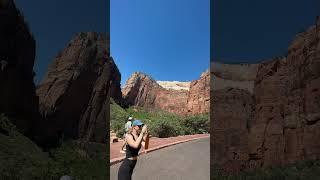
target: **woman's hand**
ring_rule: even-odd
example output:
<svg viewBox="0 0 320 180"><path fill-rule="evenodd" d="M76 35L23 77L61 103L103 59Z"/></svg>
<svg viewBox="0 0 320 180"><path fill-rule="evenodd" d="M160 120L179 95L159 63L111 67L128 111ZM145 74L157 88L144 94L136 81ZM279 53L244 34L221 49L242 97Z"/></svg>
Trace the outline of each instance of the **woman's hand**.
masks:
<svg viewBox="0 0 320 180"><path fill-rule="evenodd" d="M143 133L143 134L147 132L147 125L144 125L142 128L141 132Z"/></svg>

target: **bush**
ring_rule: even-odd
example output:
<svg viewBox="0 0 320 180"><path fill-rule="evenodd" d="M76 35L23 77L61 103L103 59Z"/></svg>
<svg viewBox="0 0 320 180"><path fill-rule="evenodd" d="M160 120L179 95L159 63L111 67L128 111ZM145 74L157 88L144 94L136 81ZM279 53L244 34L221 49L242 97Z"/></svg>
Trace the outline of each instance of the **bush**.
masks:
<svg viewBox="0 0 320 180"><path fill-rule="evenodd" d="M123 109L113 101L111 103L111 119L110 126L112 131L116 132L118 137L122 137L125 131L124 127L126 120L129 115L133 115L134 119L139 119L143 121L143 123L147 124L150 132L152 136L161 137L169 137L183 135L189 135L199 133L208 133L210 128L209 119L208 114L199 115L187 117L177 115L173 113L155 109L146 109L139 107L129 107L127 110Z"/></svg>
<svg viewBox="0 0 320 180"><path fill-rule="evenodd" d="M69 175L77 179L106 179L107 177L105 168L107 165L107 160L102 158L97 158L91 157L84 151L78 148L74 143L70 142L65 142L61 147L51 152L52 158L49 162L50 169L49 173L51 177L60 177L63 175Z"/></svg>
<svg viewBox="0 0 320 180"><path fill-rule="evenodd" d="M175 136L178 134L177 131L177 127L174 123L164 119L160 119L155 121L150 125L150 133L154 136L156 136L160 138L164 138L168 137Z"/></svg>
<svg viewBox="0 0 320 180"><path fill-rule="evenodd" d="M153 136L160 137L168 137L182 135L187 135L199 133L203 133L208 132L210 128L209 123L209 119L208 114L187 117L181 116L171 113L159 110L148 110L141 108L135 108L135 111L132 107L128 109L128 113L133 115L135 118L143 120L147 124L149 125L150 132Z"/></svg>
<svg viewBox="0 0 320 180"><path fill-rule="evenodd" d="M21 179L22 176L26 179L38 179L45 176L47 173L48 167L47 169L48 159L46 153L42 152L40 148L29 139L18 132L15 126L11 122L11 121L1 113L0 118L0 164L3 166L0 166L0 179Z"/></svg>
<svg viewBox="0 0 320 180"><path fill-rule="evenodd" d="M184 118L182 122L184 126L190 129L192 134L207 133L209 132L210 126L209 122L209 118L208 114L205 114L201 115L191 116Z"/></svg>
<svg viewBox="0 0 320 180"><path fill-rule="evenodd" d="M163 137L169 137L174 136L181 135L182 129L180 121L181 121L181 117L175 114L159 110L155 110L155 109L151 110L147 110L142 108L135 108L135 111L133 108L129 108L128 111L131 114L137 119L141 119L144 123L148 125L150 134L153 136L165 138Z"/></svg>
<svg viewBox="0 0 320 180"><path fill-rule="evenodd" d="M115 103L113 99L111 99L110 108L110 129L114 132L116 132L118 137L122 137L125 131L124 129L125 125L126 122L129 115L126 111L117 104Z"/></svg>
<svg viewBox="0 0 320 180"><path fill-rule="evenodd" d="M51 152L44 152L34 143L28 138L22 135L15 127L8 118L0 114L0 179L58 179L64 175L69 175L79 180L94 179L106 179L108 176L106 169L107 163L107 159L101 158L103 153L105 153L105 145L94 146L94 151L91 155L83 156L86 152L81 151L74 143L69 142L65 142L57 149L52 149Z"/></svg>
<svg viewBox="0 0 320 180"><path fill-rule="evenodd" d="M123 138L125 133L125 128L121 128L121 129L117 131L116 136L119 138Z"/></svg>

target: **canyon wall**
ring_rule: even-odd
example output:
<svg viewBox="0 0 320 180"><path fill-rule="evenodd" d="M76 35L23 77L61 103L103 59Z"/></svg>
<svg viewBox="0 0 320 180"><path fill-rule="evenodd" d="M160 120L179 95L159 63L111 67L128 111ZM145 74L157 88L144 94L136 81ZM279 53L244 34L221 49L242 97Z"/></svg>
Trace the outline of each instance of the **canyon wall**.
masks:
<svg viewBox="0 0 320 180"><path fill-rule="evenodd" d="M318 20L316 25L311 27L304 32L297 35L289 47L287 57L280 57L271 59L254 66L254 72L247 73L246 78L238 78L229 71L224 74L215 72L215 68L211 68L211 76L218 74L229 81L230 79L242 83L239 87L236 83L230 83L232 85L219 88L219 84L213 79L211 83L211 94L212 100L211 105L211 126L213 130L211 138L211 148L214 155L211 161L222 166L226 172L237 172L246 169L266 168L271 166L292 163L300 160L311 159L318 159L320 156L320 143L316 143L320 136L320 103L319 105L320 91L320 21ZM248 77L253 84L242 84Z"/></svg>
<svg viewBox="0 0 320 180"><path fill-rule="evenodd" d="M180 83L176 82L175 84L179 84L174 86L171 82L166 82L164 86L162 82L159 83L149 76L143 73L137 72L132 75L127 81L125 86L122 90L124 99L128 106L138 106L146 108L159 109L178 114L183 115L192 115L197 114L208 113L209 109L209 87L210 89L209 81L210 83L209 70L201 75L200 79L189 82ZM190 84L188 88L185 87L186 84ZM163 86L159 85L162 84Z"/></svg>
<svg viewBox="0 0 320 180"><path fill-rule="evenodd" d="M22 133L30 135L34 134L33 127L39 117L38 110L38 99L36 95L36 88L33 79L35 74L33 70L36 52L36 42L24 18L16 7L13 0L0 0L0 22L1 26L0 31L0 107L0 113L4 113L17 127Z"/></svg>
<svg viewBox="0 0 320 180"><path fill-rule="evenodd" d="M122 101L120 87L120 73L113 60L110 56L108 44L109 40L102 34L89 32L87 33L78 33L71 41L63 51L56 56L49 68L45 77L37 89L37 94L39 95L40 109L43 119L39 126L46 132L40 133L53 138L59 138L51 136L62 136L77 139L82 139L86 141L105 142L107 134L107 124L109 117L109 96L113 97L116 101Z"/></svg>

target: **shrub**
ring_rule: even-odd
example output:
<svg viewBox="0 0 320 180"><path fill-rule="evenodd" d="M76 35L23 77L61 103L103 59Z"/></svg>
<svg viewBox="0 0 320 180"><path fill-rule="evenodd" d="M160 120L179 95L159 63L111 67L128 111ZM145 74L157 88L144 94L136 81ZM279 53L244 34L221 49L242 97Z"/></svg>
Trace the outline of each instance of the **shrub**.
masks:
<svg viewBox="0 0 320 180"><path fill-rule="evenodd" d="M202 114L204 115L199 115L187 117L185 119L184 118L182 122L185 127L190 128L192 134L201 133L208 133L210 128L209 119L208 115L206 114Z"/></svg>
<svg viewBox="0 0 320 180"><path fill-rule="evenodd" d="M3 115L0 115L0 166L0 179L58 179L64 175L69 175L79 180L94 179L106 179L108 176L107 172L105 168L107 165L107 160L103 158L101 154L105 152L105 145L100 144L94 147L94 151L86 156L83 156L84 152L79 149L74 143L68 142L63 142L62 146L56 149L53 149L49 152L44 152L34 143L28 138L19 133L9 119Z"/></svg>
<svg viewBox="0 0 320 180"><path fill-rule="evenodd" d="M83 151L77 147L78 146L71 142L64 142L64 144L59 148L51 152L52 158L49 162L50 169L49 173L51 177L60 177L63 175L69 175L77 179L106 179L107 177L105 168L107 164L106 159L100 158L91 157Z"/></svg>
<svg viewBox="0 0 320 180"><path fill-rule="evenodd" d="M47 166L48 158L46 154L42 152L40 148L29 139L21 134L11 122L9 119L2 114L0 117L0 164L4 166L0 166L0 179L21 179L22 176L26 179L37 179L43 177L47 174Z"/></svg>
<svg viewBox="0 0 320 180"><path fill-rule="evenodd" d="M125 133L125 128L121 128L121 129L117 131L116 136L119 138L123 138L123 137Z"/></svg>
<svg viewBox="0 0 320 180"><path fill-rule="evenodd" d="M134 119L139 119L143 121L143 123L147 124L150 132L152 136L161 137L169 137L181 135L187 135L199 133L208 133L210 128L209 119L208 114L199 115L187 117L177 115L173 113L168 112L156 109L146 109L139 107L129 107L127 110L123 109L113 101L111 103L111 119L110 126L112 131L116 132L118 137L122 137L124 133L124 126L126 122L127 115L133 115Z"/></svg>
<svg viewBox="0 0 320 180"><path fill-rule="evenodd" d="M118 137L122 137L124 133L124 126L126 122L127 118L129 114L122 108L111 99L110 108L110 129L114 132L116 132Z"/></svg>
<svg viewBox="0 0 320 180"><path fill-rule="evenodd" d="M150 133L155 136L162 138L171 137L171 136L175 136L179 133L177 133L177 128L174 122L169 121L165 119L160 119L153 122L150 127Z"/></svg>

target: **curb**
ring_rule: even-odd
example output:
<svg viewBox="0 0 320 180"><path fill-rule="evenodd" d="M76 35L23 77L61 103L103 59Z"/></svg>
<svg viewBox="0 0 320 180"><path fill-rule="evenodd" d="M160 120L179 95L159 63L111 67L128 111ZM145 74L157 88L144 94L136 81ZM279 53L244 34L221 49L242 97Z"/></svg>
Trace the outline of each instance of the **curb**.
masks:
<svg viewBox="0 0 320 180"><path fill-rule="evenodd" d="M196 140L210 137L210 135L208 136L195 138L179 141L163 145L152 148L139 152L139 155L144 154L167 147L182 143L194 140ZM124 157L118 157L120 158L115 158L110 160L110 166L111 166L120 162L124 160L126 158Z"/></svg>

